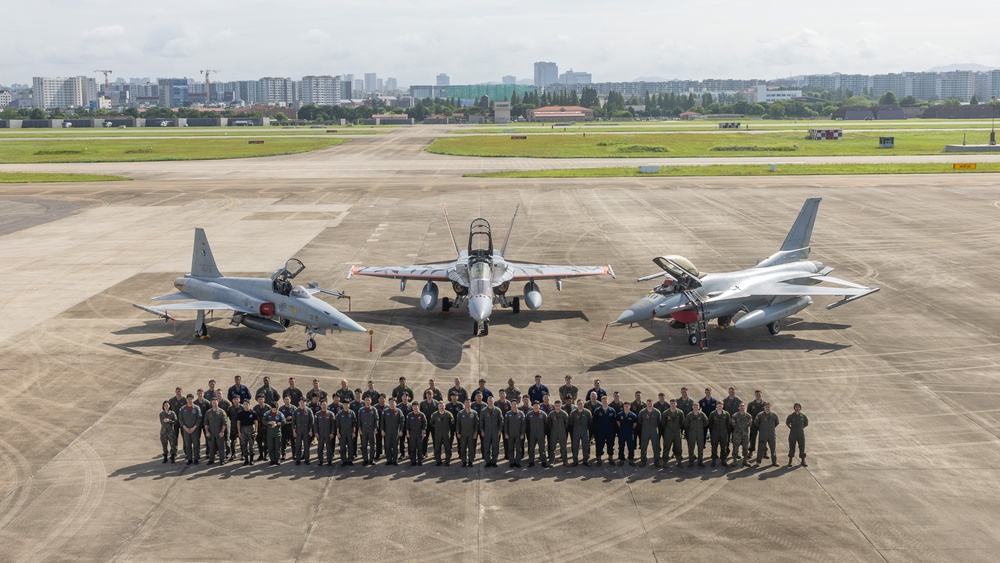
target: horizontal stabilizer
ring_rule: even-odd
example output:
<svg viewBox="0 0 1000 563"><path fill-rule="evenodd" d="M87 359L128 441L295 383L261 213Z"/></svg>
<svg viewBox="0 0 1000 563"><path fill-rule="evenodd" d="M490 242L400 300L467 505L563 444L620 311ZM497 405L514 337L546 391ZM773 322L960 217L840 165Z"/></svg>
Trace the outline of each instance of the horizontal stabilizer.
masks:
<svg viewBox="0 0 1000 563"><path fill-rule="evenodd" d="M881 290L879 288L873 288L868 291L857 295L847 297L839 301L827 305L826 309L829 310L851 302L861 298L875 293Z"/></svg>

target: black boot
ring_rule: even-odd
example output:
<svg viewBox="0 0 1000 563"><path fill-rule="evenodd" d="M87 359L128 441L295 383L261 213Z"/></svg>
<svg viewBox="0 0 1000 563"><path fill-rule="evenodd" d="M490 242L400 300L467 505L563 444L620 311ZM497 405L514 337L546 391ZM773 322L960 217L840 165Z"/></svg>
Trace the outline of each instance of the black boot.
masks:
<svg viewBox="0 0 1000 563"><path fill-rule="evenodd" d="M168 459L168 454L164 453L163 456L163 462L161 463L167 463Z"/></svg>

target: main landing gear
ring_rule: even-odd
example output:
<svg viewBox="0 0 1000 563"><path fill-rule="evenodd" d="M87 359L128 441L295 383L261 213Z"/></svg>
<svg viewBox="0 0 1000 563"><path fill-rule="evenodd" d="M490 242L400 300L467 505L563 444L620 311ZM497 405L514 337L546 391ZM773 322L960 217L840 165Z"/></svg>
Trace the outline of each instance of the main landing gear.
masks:
<svg viewBox="0 0 1000 563"><path fill-rule="evenodd" d="M480 336L487 336L489 328L489 321L487 320L482 322L474 321L473 326L473 336L477 337Z"/></svg>
<svg viewBox="0 0 1000 563"><path fill-rule="evenodd" d="M779 319L774 322L767 324L767 329L771 335L777 335L781 330L781 323Z"/></svg>
<svg viewBox="0 0 1000 563"><path fill-rule="evenodd" d="M207 325L205 321L205 311L199 310L197 312L197 316L195 326L195 332L193 336L195 338L206 339L210 338L208 332Z"/></svg>

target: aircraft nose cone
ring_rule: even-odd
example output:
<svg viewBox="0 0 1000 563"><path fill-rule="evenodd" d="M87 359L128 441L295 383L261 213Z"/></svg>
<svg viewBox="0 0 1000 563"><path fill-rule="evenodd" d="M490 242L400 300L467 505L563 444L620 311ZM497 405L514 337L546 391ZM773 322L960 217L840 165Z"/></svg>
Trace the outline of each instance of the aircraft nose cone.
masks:
<svg viewBox="0 0 1000 563"><path fill-rule="evenodd" d="M655 305L649 299L644 299L635 303L620 314L614 323L623 324L628 324L640 322L653 318Z"/></svg>
<svg viewBox="0 0 1000 563"><path fill-rule="evenodd" d="M333 321L337 324L339 329L344 331L363 332L367 332L366 329L339 311L332 315Z"/></svg>
<svg viewBox="0 0 1000 563"><path fill-rule="evenodd" d="M491 314L492 308L492 300L490 297L482 296L473 296L469 298L469 307L470 315L475 321L480 322L487 320Z"/></svg>

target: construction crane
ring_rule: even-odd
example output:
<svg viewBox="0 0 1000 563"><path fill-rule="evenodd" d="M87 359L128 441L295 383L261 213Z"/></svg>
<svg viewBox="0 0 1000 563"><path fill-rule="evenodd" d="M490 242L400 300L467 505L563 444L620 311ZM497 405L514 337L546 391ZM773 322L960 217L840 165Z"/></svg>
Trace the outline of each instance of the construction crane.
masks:
<svg viewBox="0 0 1000 563"><path fill-rule="evenodd" d="M104 76L104 84L105 86L104 91L107 96L109 89L109 75L114 72L111 70L94 70L95 73L102 73Z"/></svg>
<svg viewBox="0 0 1000 563"><path fill-rule="evenodd" d="M205 102L207 103L211 101L210 80L210 74L221 72L217 70L206 69L208 70L202 70L199 72L205 76Z"/></svg>

